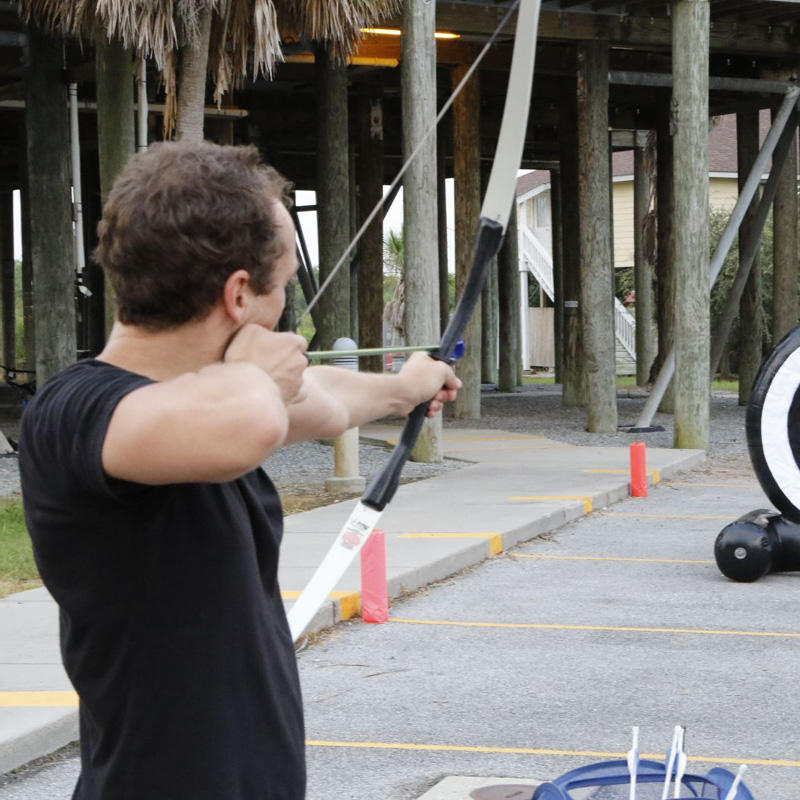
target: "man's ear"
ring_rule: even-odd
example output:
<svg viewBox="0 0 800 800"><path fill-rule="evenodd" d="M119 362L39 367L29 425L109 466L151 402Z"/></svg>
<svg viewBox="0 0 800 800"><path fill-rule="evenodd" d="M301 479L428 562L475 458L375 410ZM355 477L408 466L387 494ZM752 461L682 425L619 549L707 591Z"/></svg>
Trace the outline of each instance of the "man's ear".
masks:
<svg viewBox="0 0 800 800"><path fill-rule="evenodd" d="M224 309L227 315L236 323L241 323L247 316L252 295L249 273L245 270L239 269L232 273L225 282L222 299Z"/></svg>

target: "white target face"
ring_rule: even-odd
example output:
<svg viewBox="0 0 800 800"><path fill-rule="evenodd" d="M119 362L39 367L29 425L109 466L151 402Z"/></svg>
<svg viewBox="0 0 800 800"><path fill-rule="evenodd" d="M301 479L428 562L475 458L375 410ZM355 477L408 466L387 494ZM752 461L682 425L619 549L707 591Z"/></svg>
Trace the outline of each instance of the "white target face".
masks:
<svg viewBox="0 0 800 800"><path fill-rule="evenodd" d="M793 454L789 438L789 413L800 383L800 348L791 353L777 371L769 387L763 406L761 417L761 438L764 458L773 478L784 495L796 508L800 509L800 470Z"/></svg>

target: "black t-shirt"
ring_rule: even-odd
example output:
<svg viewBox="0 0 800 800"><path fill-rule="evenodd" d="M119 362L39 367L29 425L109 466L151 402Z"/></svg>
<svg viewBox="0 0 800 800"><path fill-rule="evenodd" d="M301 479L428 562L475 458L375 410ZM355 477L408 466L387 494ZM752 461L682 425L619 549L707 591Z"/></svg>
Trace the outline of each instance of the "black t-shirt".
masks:
<svg viewBox="0 0 800 800"><path fill-rule="evenodd" d="M74 796L78 800L298 800L305 795L304 736L300 691L295 656L277 581L282 515L279 497L261 468L227 484L181 484L153 487L108 478L100 465L103 442L114 408L125 395L151 381L98 360L75 364L43 386L24 413L20 438L20 465L26 518L41 576L60 607L62 654L66 670L79 695L82 771Z"/></svg>

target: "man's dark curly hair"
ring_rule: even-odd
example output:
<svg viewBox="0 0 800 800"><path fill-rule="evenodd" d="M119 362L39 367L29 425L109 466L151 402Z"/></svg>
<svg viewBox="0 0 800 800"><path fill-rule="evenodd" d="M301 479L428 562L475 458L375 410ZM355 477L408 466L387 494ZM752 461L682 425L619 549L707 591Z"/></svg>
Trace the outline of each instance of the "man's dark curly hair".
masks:
<svg viewBox="0 0 800 800"><path fill-rule="evenodd" d="M239 268L249 271L252 289L260 295L270 290L274 263L282 253L274 218L274 203L288 204L289 183L274 169L260 164L256 148L223 146L207 143L172 142L153 144L148 151L133 156L116 181L106 203L98 228L99 240L94 257L109 276L116 300L117 317L121 322L151 330L164 330L206 316L220 297L227 278Z"/></svg>

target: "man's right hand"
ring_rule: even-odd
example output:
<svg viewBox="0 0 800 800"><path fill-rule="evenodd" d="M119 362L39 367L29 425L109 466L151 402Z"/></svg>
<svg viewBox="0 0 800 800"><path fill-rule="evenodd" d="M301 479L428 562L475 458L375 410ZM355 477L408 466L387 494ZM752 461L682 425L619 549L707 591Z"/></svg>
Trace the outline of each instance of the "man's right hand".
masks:
<svg viewBox="0 0 800 800"><path fill-rule="evenodd" d="M276 384L286 405L302 401L304 394L303 389L304 373L308 363L305 353L307 349L307 343L303 336L287 332L274 332L255 324L247 324L238 331L228 345L224 355L224 362L229 363L242 362L254 364L263 370Z"/></svg>

